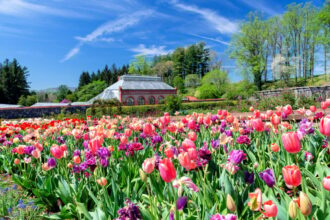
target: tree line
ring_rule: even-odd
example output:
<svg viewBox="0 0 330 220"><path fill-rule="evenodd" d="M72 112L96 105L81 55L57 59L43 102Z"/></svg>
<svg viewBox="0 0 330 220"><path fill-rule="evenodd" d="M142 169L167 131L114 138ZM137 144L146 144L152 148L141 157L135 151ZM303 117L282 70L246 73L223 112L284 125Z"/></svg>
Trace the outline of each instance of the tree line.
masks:
<svg viewBox="0 0 330 220"><path fill-rule="evenodd" d="M29 93L29 85L27 81L28 73L28 69L24 66L20 65L16 59L10 60L6 59L3 63L0 63L0 103L14 104L18 104L17 103L21 95L28 95Z"/></svg>
<svg viewBox="0 0 330 220"><path fill-rule="evenodd" d="M236 60L237 63L245 74L252 77L255 84L259 90L262 89L262 85L266 82L280 80L287 81L293 77L297 83L298 80L305 80L314 76L315 72L315 66L318 61L316 55L317 51L323 51L323 59L324 73L327 74L327 63L330 41L329 42L330 14L330 1L327 0L322 8L317 8L310 3L298 4L294 3L287 6L287 10L284 14L265 19L258 13L250 13L247 21L242 24L239 32L233 36L230 45L230 57Z"/></svg>

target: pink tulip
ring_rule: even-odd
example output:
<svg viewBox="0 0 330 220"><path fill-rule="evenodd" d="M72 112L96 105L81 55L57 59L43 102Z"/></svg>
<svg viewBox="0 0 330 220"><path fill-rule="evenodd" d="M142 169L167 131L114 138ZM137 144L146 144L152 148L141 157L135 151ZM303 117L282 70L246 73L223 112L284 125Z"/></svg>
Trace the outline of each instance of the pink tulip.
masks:
<svg viewBox="0 0 330 220"><path fill-rule="evenodd" d="M148 174L152 173L155 167L155 159L153 158L149 158L145 159L142 165L142 168L144 172Z"/></svg>
<svg viewBox="0 0 330 220"><path fill-rule="evenodd" d="M192 140L188 139L186 139L182 142L182 146L186 151L190 148L194 148L195 149L196 148L195 144Z"/></svg>
<svg viewBox="0 0 330 220"><path fill-rule="evenodd" d="M143 130L144 134L148 136L152 136L154 132L155 129L153 125L149 123L145 123L143 126Z"/></svg>
<svg viewBox="0 0 330 220"><path fill-rule="evenodd" d="M194 120L192 119L191 118L188 122L188 128L192 130L194 130L196 128L196 124Z"/></svg>
<svg viewBox="0 0 330 220"><path fill-rule="evenodd" d="M283 110L284 114L288 116L288 115L292 114L293 111L291 105L287 105L283 107Z"/></svg>
<svg viewBox="0 0 330 220"><path fill-rule="evenodd" d="M256 131L260 132L264 131L264 126L263 122L261 118L256 118L258 119L254 119L253 122L253 126Z"/></svg>
<svg viewBox="0 0 330 220"><path fill-rule="evenodd" d="M324 135L330 137L330 115L326 115L328 116L323 117L320 122L320 132Z"/></svg>
<svg viewBox="0 0 330 220"><path fill-rule="evenodd" d="M301 147L301 145L297 132L287 132L282 135L282 140L285 150L290 153L298 153L300 151Z"/></svg>
<svg viewBox="0 0 330 220"><path fill-rule="evenodd" d="M264 211L265 212L261 212L265 215L263 216L270 217L276 217L278 212L278 210L276 204L271 200L266 201L263 205Z"/></svg>
<svg viewBox="0 0 330 220"><path fill-rule="evenodd" d="M326 176L328 177L324 177L322 181L322 182L324 189L327 189L325 190L330 191L330 176Z"/></svg>
<svg viewBox="0 0 330 220"><path fill-rule="evenodd" d="M64 151L58 146L57 145L53 145L50 149L51 154L57 159L61 159L64 155Z"/></svg>
<svg viewBox="0 0 330 220"><path fill-rule="evenodd" d="M176 171L171 160L167 158L165 158L161 160L159 164L159 171L162 178L165 182L170 182L176 178Z"/></svg>

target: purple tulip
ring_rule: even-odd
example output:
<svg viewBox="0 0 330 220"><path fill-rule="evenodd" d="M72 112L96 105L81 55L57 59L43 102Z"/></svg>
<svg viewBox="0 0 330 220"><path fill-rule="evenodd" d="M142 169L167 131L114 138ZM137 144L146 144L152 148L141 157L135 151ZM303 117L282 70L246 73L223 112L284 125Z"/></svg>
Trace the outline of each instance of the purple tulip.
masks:
<svg viewBox="0 0 330 220"><path fill-rule="evenodd" d="M251 184L254 182L254 173L253 172L249 173L248 171L244 171L244 179L246 183Z"/></svg>
<svg viewBox="0 0 330 220"><path fill-rule="evenodd" d="M56 166L56 162L55 158L49 158L47 161L47 163L48 167L53 168Z"/></svg>
<svg viewBox="0 0 330 220"><path fill-rule="evenodd" d="M187 202L187 197L183 196L185 197L179 197L176 203L177 210L181 210L186 206Z"/></svg>
<svg viewBox="0 0 330 220"><path fill-rule="evenodd" d="M259 173L260 178L270 187L273 187L275 184L275 179L274 174L272 169L267 169Z"/></svg>
<svg viewBox="0 0 330 220"><path fill-rule="evenodd" d="M228 160L229 161L235 164L239 164L244 160L246 159L246 154L241 150L232 150L229 155Z"/></svg>

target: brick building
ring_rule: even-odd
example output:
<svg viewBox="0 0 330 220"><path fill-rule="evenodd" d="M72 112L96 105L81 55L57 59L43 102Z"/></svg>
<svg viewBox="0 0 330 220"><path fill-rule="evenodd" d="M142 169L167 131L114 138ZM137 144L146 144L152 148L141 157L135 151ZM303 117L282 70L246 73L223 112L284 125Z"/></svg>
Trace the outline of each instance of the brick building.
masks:
<svg viewBox="0 0 330 220"><path fill-rule="evenodd" d="M105 89L103 92L92 99L88 102L92 102L95 100L108 100L113 98L117 99L125 105L138 105L153 104L157 104L163 100L166 96L170 95L174 95L177 93L176 89L163 82L160 77L150 76L126 75L122 75L116 83Z"/></svg>

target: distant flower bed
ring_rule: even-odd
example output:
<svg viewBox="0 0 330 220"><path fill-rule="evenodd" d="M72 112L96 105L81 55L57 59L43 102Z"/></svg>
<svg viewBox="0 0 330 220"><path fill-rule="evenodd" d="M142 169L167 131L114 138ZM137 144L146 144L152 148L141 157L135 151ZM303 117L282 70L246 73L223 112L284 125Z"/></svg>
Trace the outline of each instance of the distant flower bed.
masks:
<svg viewBox="0 0 330 220"><path fill-rule="evenodd" d="M329 168L330 154L328 143L330 135L330 116L316 110L315 105L306 110L302 108L295 112L305 118L299 122L282 120L294 113L290 104L263 113L251 107L252 116L248 118L236 117L226 110L219 110L217 114L205 113L195 113L191 115L184 115L178 119L174 119L167 113L160 117L143 119L117 116L112 117L106 116L99 118L53 120L41 119L33 119L17 121L3 121L0 127L0 173L10 173L14 182L36 198L34 203L30 205L22 200L18 201L14 208L23 209L29 207L34 208L38 205L46 206L49 214L44 214L40 218L67 219L200 219L224 220L269 218L286 219L305 219L306 216L317 219L326 219L330 217L330 172ZM324 110L330 107L330 101L320 104ZM12 210L7 210L6 215Z"/></svg>

